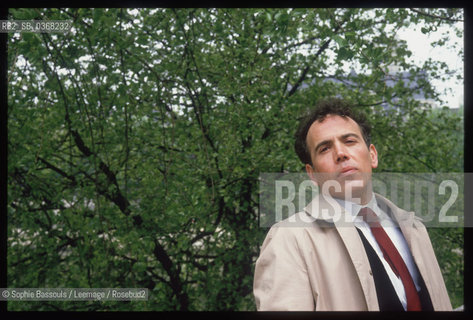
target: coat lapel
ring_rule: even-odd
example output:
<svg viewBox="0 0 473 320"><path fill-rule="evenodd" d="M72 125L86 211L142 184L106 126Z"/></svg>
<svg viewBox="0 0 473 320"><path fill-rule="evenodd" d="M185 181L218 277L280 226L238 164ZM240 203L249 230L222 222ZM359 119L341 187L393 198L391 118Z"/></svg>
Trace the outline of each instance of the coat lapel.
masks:
<svg viewBox="0 0 473 320"><path fill-rule="evenodd" d="M356 229L353 223L344 218L345 214L349 214L335 200L318 195L305 209L306 212L320 222L326 225L331 224L337 231L349 255L357 274L365 299L368 311L379 311L379 307L374 280L370 268L370 264L362 242Z"/></svg>
<svg viewBox="0 0 473 320"><path fill-rule="evenodd" d="M355 227L348 227L346 224L338 226L335 224L338 232L350 256L352 262L354 266L364 294L368 310L369 311L378 311L379 308L374 280L370 268L370 264L359 235Z"/></svg>

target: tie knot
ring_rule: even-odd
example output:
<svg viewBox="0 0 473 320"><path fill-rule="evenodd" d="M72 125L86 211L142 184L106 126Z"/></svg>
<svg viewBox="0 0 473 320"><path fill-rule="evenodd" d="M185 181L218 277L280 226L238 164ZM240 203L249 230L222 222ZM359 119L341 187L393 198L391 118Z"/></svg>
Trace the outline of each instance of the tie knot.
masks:
<svg viewBox="0 0 473 320"><path fill-rule="evenodd" d="M379 219L378 217L373 210L367 207L361 208L358 215L362 217L364 221L368 223L370 225L375 224L379 224Z"/></svg>

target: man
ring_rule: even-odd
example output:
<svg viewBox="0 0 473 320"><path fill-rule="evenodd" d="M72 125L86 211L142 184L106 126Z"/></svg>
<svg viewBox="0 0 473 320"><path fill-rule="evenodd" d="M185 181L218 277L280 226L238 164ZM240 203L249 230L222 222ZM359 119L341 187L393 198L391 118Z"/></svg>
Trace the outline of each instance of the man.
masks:
<svg viewBox="0 0 473 320"><path fill-rule="evenodd" d="M309 221L302 226L291 221L291 217L276 224L268 232L255 267L254 293L258 310L371 311L447 311L452 310L444 282L426 229L414 214L400 209L388 200L372 191L371 172L378 164L378 155L375 146L370 143L370 128L363 115L356 112L344 101L337 99L320 102L316 109L302 119L296 134L296 152L304 164L308 175L321 191L302 212L296 214L297 221Z"/></svg>

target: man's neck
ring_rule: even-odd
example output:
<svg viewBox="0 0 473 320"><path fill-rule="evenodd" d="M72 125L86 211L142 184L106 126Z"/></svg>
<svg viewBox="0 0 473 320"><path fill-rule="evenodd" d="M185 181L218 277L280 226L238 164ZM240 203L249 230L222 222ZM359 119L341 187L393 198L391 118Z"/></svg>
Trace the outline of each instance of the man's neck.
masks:
<svg viewBox="0 0 473 320"><path fill-rule="evenodd" d="M374 198L374 195L371 189L369 192L364 193L361 197L357 197L353 196L351 198L335 197L331 195L329 196L336 200L340 200L346 202L352 203L363 207L370 203Z"/></svg>
<svg viewBox="0 0 473 320"><path fill-rule="evenodd" d="M342 207L353 217L357 215L361 208L366 207L370 207L373 211L377 212L376 207L377 207L377 203L376 199L372 193L372 195L369 201L365 203L361 204L360 201L356 202L345 199L340 199L334 198L338 203L341 207Z"/></svg>

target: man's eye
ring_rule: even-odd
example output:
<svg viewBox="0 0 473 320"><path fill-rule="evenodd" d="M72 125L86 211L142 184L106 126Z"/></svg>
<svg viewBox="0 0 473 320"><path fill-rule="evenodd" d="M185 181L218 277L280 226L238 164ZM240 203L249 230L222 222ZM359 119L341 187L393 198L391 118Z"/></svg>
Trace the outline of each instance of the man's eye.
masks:
<svg viewBox="0 0 473 320"><path fill-rule="evenodd" d="M347 140L346 143L354 143L357 141L353 140Z"/></svg>
<svg viewBox="0 0 473 320"><path fill-rule="evenodd" d="M319 151L321 153L322 153L328 150L328 147L321 147Z"/></svg>

